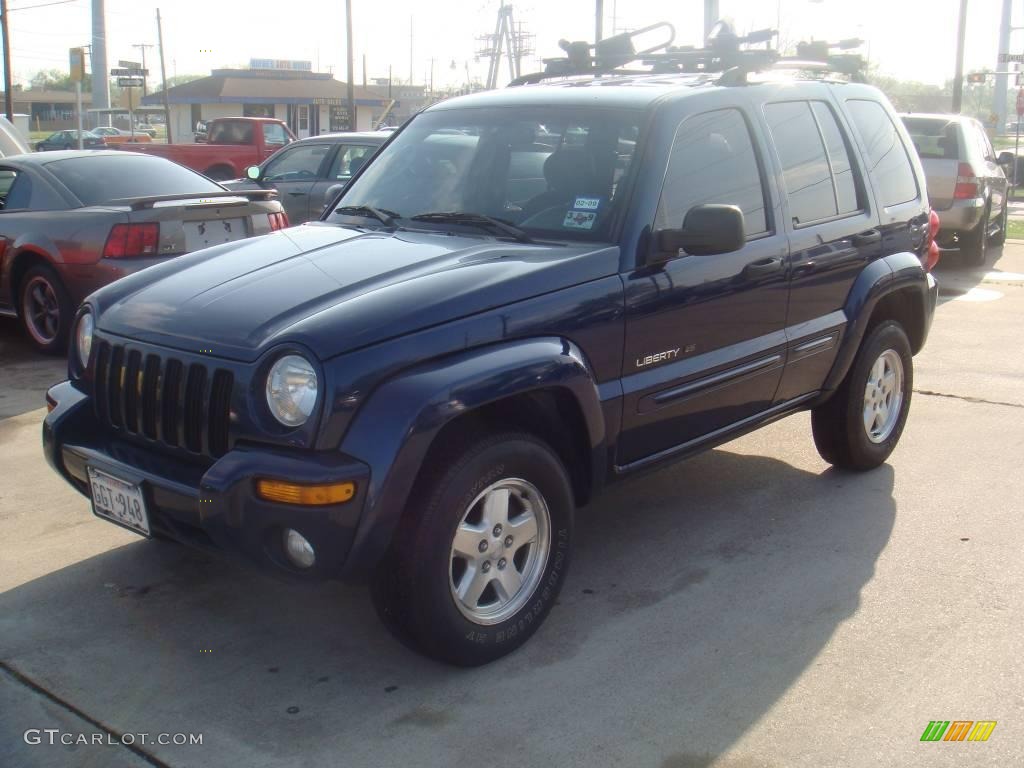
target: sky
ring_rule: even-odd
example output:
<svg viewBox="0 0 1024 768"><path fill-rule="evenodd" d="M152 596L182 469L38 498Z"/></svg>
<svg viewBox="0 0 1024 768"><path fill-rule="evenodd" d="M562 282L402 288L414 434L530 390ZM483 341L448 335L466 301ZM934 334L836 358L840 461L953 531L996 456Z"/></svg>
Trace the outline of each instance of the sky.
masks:
<svg viewBox="0 0 1024 768"><path fill-rule="evenodd" d="M157 43L156 8L162 9L167 75L208 74L212 68L247 66L251 57L311 60L316 71L331 71L344 81L346 62L343 0L106 0L108 66L116 66L118 59L140 60L136 43ZM721 16L731 19L739 32L780 24L783 40L861 38L868 42L863 50L883 73L938 85L953 76L958 0L720 0ZM433 58L433 77L436 88L465 83L467 70L473 79L485 79L488 62L476 58L477 37L493 31L500 0L352 0L356 83L363 80L362 56L366 57L368 78L387 77L390 64L395 80L429 82ZM33 73L42 69L68 69L67 48L91 42L91 0L77 0L32 8L55 0L8 0L14 82L27 84ZM535 36L536 54L524 63L524 70L540 69L539 58L561 55L558 38L593 40L595 0L524 0L512 3L514 18ZM702 35L703 0L605 0L605 34L667 20L676 27L676 44L698 44ZM969 0L965 71L996 66L1001 0ZM158 52L148 48L147 61L154 86L159 84ZM1011 52L1024 52L1024 28L1011 36ZM1024 25L1024 0L1015 0L1015 24ZM498 84L510 79L505 67Z"/></svg>

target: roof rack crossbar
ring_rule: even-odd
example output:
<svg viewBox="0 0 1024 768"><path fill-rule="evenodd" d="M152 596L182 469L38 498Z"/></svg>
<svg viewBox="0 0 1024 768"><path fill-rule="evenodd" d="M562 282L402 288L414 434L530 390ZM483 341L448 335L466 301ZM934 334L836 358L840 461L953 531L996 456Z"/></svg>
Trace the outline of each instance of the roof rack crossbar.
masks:
<svg viewBox="0 0 1024 768"><path fill-rule="evenodd" d="M719 21L713 27L703 48L688 46L672 46L675 30L671 24L662 22L629 32L621 33L594 44L584 41L560 40L559 45L567 52L565 57L545 59L545 71L521 76L511 82L510 86L538 83L547 79L589 75L598 76L609 74L637 74L620 69L629 63L638 63L649 68L648 74L699 73L719 73L721 85L745 84L747 75L754 72L776 69L791 69L842 74L855 81L863 81L864 58L858 54L832 52L836 49L844 51L861 46L863 41L853 38L831 43L823 41L802 42L797 44L797 57L784 57L770 45L779 33L773 29L756 30L744 36L737 35L727 22ZM668 39L639 51L635 48L635 39L661 27L669 30ZM743 47L763 44L763 48Z"/></svg>

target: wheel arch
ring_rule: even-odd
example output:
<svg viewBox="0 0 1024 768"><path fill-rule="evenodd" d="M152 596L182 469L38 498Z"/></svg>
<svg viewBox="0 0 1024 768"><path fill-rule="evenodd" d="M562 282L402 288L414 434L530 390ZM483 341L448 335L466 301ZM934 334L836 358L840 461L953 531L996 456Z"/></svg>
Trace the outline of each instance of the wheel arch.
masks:
<svg viewBox="0 0 1024 768"><path fill-rule="evenodd" d="M874 261L867 265L855 281L843 310L847 318L847 329L832 369L823 387L824 392L831 392L838 388L849 370L864 338L879 324L887 320L895 320L903 326L910 341L913 354L917 354L924 346L933 316L937 292L934 280L923 268L918 257L913 252L900 252Z"/></svg>
<svg viewBox="0 0 1024 768"><path fill-rule="evenodd" d="M44 252L31 247L23 246L17 249L9 264L6 283L11 304L20 318L21 312L19 295L21 283L25 275L33 266L40 265L54 269L53 262Z"/></svg>
<svg viewBox="0 0 1024 768"><path fill-rule="evenodd" d="M343 574L350 577L367 573L386 551L407 502L432 452L498 429L514 428L531 433L546 441L567 466L577 503L583 504L604 481L605 426L595 380L580 350L568 340L551 337L512 342L469 352L410 369L377 388L355 418L341 445L341 450L369 464L372 476L360 522Z"/></svg>

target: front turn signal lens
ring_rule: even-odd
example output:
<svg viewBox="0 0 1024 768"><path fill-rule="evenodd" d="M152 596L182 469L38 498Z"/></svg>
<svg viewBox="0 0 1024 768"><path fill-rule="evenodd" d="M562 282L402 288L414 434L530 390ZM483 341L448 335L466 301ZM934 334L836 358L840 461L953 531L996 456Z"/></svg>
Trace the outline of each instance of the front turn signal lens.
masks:
<svg viewBox="0 0 1024 768"><path fill-rule="evenodd" d="M297 484L279 480L259 479L256 483L257 495L264 500L283 503L311 506L318 506L348 502L355 495L355 484L351 482L311 485Z"/></svg>

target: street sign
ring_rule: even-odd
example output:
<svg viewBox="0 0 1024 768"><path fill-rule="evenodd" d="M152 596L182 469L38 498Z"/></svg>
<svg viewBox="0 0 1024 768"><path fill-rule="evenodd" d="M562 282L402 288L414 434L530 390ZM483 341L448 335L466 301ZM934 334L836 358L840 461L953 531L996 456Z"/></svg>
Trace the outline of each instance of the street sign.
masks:
<svg viewBox="0 0 1024 768"><path fill-rule="evenodd" d="M139 62L120 60L119 59L118 66L122 68L133 68L137 69L142 67L142 64Z"/></svg>
<svg viewBox="0 0 1024 768"><path fill-rule="evenodd" d="M110 76L115 77L144 77L148 76L148 69L136 68L115 68L110 70Z"/></svg>
<svg viewBox="0 0 1024 768"><path fill-rule="evenodd" d="M1018 90L1016 104L1016 111L1018 116L1024 116L1024 88Z"/></svg>
<svg viewBox="0 0 1024 768"><path fill-rule="evenodd" d="M999 63L1024 62L1024 54L1018 54L1000 53L998 57Z"/></svg>
<svg viewBox="0 0 1024 768"><path fill-rule="evenodd" d="M82 82L84 73L84 49L79 47L69 49L69 61L70 79L74 82Z"/></svg>
<svg viewBox="0 0 1024 768"><path fill-rule="evenodd" d="M143 78L139 77L117 77L117 85L122 88L129 87L143 87Z"/></svg>

